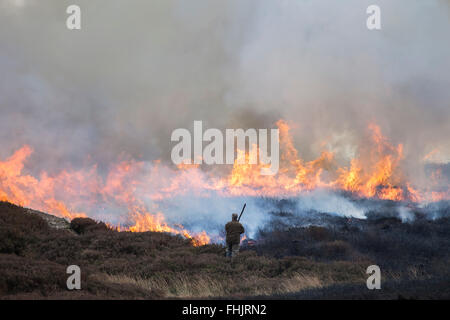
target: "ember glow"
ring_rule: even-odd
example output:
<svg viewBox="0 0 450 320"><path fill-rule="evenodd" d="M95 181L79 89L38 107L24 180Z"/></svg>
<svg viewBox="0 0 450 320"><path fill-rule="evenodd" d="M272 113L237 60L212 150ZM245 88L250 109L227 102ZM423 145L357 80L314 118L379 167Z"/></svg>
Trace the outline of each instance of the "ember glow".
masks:
<svg viewBox="0 0 450 320"><path fill-rule="evenodd" d="M276 124L280 131L280 172L273 176L260 175L260 165L237 164L238 158L228 174L222 176L202 170L200 166L179 166L173 169L157 160L151 163L123 159L112 166L106 176L102 176L95 165L77 170L68 168L55 175L51 175L44 171L37 177L26 174L24 168L33 151L30 146L23 146L7 159L0 162L0 200L10 202L70 219L95 215L107 222L116 221L116 228L120 231L143 232L147 231L166 232L181 235L191 240L194 246L210 243L212 238L205 231L193 232L179 224L167 222L164 212L160 206L160 200L169 201L180 195L194 195L199 198L210 197L212 192L223 198L242 197L293 197L318 189L326 189L348 192L355 197L414 202L427 202L450 199L450 191L435 191L431 182L429 189L421 189L412 185L402 171L403 148L401 144L393 145L382 133L377 124L369 124L367 130L368 138L367 145L371 151L366 161L358 157L352 158L346 166L339 166L332 151L326 149L315 159L308 161L301 159L290 134L289 123L280 119ZM238 150L238 157L249 156L244 151ZM439 180L439 171L435 171L432 180ZM117 224L117 214L122 220ZM215 208L210 208L213 215ZM125 211L127 218L122 218Z"/></svg>

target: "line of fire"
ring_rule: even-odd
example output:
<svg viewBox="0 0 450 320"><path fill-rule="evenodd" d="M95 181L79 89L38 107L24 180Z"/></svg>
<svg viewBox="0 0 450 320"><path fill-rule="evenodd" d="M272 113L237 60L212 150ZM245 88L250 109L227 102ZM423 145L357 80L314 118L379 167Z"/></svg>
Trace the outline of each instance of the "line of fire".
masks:
<svg viewBox="0 0 450 320"><path fill-rule="evenodd" d="M99 173L95 165L77 170L68 168L54 175L43 172L38 176L27 174L24 169L33 151L32 146L24 145L8 158L0 162L0 200L35 209L69 219L77 217L89 217L93 211L110 206L119 207L126 211L126 220L118 223L106 211L102 219L112 227L120 231L139 232L152 231L178 234L192 240L192 245L197 246L222 241L221 237L208 235L206 230L192 232L180 224L167 222L164 211L150 207L146 204L192 192L207 197L209 192L214 192L225 198L234 197L258 197L289 198L318 189L327 189L347 194L352 197L369 198L402 202L417 206L423 203L435 202L450 199L450 188L438 188L443 177L438 168L429 174L429 183L424 187L416 186L412 184L402 170L403 150L402 144L394 145L382 133L379 126L369 122L367 129L367 145L369 152L364 158L354 157L346 166L339 166L335 160L333 151L325 150L315 159L307 161L301 158L292 138L288 122L280 119L276 124L280 131L280 170L275 176L260 175L260 165L238 164L238 158L227 175L217 176L213 172L203 172L198 165L180 165L174 169L157 161L147 163L134 160L122 160L113 165L104 179ZM247 157L248 153L238 151L238 157Z"/></svg>

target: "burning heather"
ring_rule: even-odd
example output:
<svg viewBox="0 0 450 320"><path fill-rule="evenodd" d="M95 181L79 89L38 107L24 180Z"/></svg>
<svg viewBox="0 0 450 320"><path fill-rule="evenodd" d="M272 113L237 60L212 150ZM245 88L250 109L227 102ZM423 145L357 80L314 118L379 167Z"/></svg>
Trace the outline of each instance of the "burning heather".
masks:
<svg viewBox="0 0 450 320"><path fill-rule="evenodd" d="M414 211L430 212L450 199L450 119L450 44L448 40L450 25L448 1L417 2L406 5L395 1L382 1L382 30L367 30L367 7L360 0L336 1L224 1L220 4L202 1L191 7L190 1L128 1L124 8L109 1L96 5L82 0L81 30L68 30L64 20L68 18L66 3L0 0L0 200L70 219L88 217L122 231L138 232L153 231L166 232L190 239L196 245L223 242L223 224L246 203L245 226L247 239L251 239L269 222L279 199L290 201L289 212L306 217L323 214L366 219L379 205L408 221ZM240 164L252 155L247 149L262 147L253 145L244 150L235 150L235 157L224 165L175 165L171 160L171 133L180 128L191 129L197 120L206 128L229 129L279 129L279 167L276 175L262 175L263 164Z"/></svg>
<svg viewBox="0 0 450 320"><path fill-rule="evenodd" d="M191 311L191 306L203 304L206 311L217 307L204 299L220 299L215 317L232 315L228 308L245 310L267 305L267 316L277 316L268 299L450 299L450 107L450 0L311 1L241 0L88 1L0 0L0 299L196 299L186 311L156 302L168 318L206 316Z"/></svg>
<svg viewBox="0 0 450 320"><path fill-rule="evenodd" d="M184 165L173 168L156 161L150 163L127 159L113 164L106 176L102 176L95 165L77 170L68 168L54 175L44 171L37 177L25 173L24 165L34 150L29 146L23 146L7 159L0 163L0 200L43 211L69 219L77 217L91 217L102 220L121 231L142 232L149 231L166 232L181 235L189 239L197 246L221 239L218 226L234 208L229 205L221 209L223 202L228 202L238 208L241 199L253 200L260 213L252 212L260 218L250 217L251 230L259 227L269 208L261 198L279 198L298 199L299 207L305 206L318 212L334 213L361 218L365 217L364 207L339 195L344 194L353 199L378 199L418 205L450 199L449 187L445 190L435 190L443 178L440 167L431 173L430 183L426 187L413 185L402 171L403 145L392 145L376 124L369 124L367 131L367 151L365 158L359 157L352 158L347 165L339 166L332 150L324 150L317 159L306 161L300 158L294 144L287 121L279 120L276 124L280 131L280 172L273 176L260 175L260 165L239 164L235 163L228 174L221 175L213 170L207 171L197 166ZM185 227L177 220L179 209L192 216L200 215L205 221ZM192 204L193 200L205 204L202 209ZM248 156L243 149L236 152L241 157ZM332 207L328 210L323 205L326 201ZM316 196L324 193L322 200ZM405 216L402 208L398 214Z"/></svg>

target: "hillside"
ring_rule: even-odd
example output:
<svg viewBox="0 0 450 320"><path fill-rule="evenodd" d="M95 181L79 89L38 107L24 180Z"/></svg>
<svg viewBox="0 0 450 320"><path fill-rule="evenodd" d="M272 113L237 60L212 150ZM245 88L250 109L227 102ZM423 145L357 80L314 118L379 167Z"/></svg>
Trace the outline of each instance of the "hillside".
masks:
<svg viewBox="0 0 450 320"><path fill-rule="evenodd" d="M231 264L224 256L224 246L214 244L195 247L184 237L154 232L134 233L111 230L105 224L88 219L75 219L70 224L58 218L0 201L0 299L127 299L202 298L226 297L237 298L257 297L294 299L301 298L397 299L402 298L433 299L450 298L449 271L450 223L448 217L432 221L419 219L407 224L395 219L378 219L354 222L341 218L333 220L329 226L290 227L274 223L270 229L260 231L256 245L244 247L241 253ZM376 263L382 268L382 290L370 291L366 288L366 267ZM66 267L73 264L80 266L82 274L82 290L69 292L66 288Z"/></svg>

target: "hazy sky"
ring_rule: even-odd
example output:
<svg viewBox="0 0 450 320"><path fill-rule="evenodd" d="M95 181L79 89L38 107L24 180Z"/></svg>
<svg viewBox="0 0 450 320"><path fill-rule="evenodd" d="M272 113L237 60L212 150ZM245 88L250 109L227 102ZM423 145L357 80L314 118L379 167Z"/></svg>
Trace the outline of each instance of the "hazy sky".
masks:
<svg viewBox="0 0 450 320"><path fill-rule="evenodd" d="M367 1L363 0L294 0L284 1L262 0L235 1L181 0L140 1L98 0L0 0L0 158L4 158L26 143L36 149L32 159L47 171L69 163L80 166L88 157L101 164L107 164L123 152L144 160L170 158L170 133L180 127L192 128L193 120L203 120L207 127L230 128L245 127L268 128L280 117L295 123L293 131L300 154L308 160L316 157L324 146L338 152L338 157L345 158L362 142L368 122L374 120L394 143L405 143L405 158L411 168L419 164L425 154L438 147L438 160L450 161L450 10L448 1L428 0ZM82 8L82 31L66 30L66 6L77 3ZM382 31L370 31L366 29L367 5L377 3L382 9Z"/></svg>

